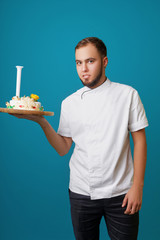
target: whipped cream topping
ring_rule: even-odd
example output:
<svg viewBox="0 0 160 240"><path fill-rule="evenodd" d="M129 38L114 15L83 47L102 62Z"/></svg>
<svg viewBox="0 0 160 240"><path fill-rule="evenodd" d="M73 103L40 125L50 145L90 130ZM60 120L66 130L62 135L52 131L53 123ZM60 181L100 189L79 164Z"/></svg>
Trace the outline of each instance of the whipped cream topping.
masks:
<svg viewBox="0 0 160 240"><path fill-rule="evenodd" d="M43 107L41 107L41 103L34 100L34 99L27 96L28 97L23 96L25 97L20 97L20 98L16 96L14 96L10 101L6 103L7 108L17 109L30 110L35 110L40 111L38 110L43 110Z"/></svg>

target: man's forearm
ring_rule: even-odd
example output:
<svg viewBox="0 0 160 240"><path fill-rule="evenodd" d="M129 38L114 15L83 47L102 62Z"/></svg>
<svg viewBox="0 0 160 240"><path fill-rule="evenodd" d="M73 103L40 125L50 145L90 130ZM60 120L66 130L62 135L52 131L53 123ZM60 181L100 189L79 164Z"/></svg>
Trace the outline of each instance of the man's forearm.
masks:
<svg viewBox="0 0 160 240"><path fill-rule="evenodd" d="M143 141L139 142L137 142L134 146L134 173L133 184L137 187L143 187L144 183L144 178L146 165L147 155L147 146L146 141L144 138Z"/></svg>
<svg viewBox="0 0 160 240"><path fill-rule="evenodd" d="M56 132L45 118L41 118L43 119L39 119L41 120L36 123L40 123L39 124L43 130L48 140L51 145L57 152L60 156L61 156L65 155L68 151L66 142L63 137L56 133Z"/></svg>

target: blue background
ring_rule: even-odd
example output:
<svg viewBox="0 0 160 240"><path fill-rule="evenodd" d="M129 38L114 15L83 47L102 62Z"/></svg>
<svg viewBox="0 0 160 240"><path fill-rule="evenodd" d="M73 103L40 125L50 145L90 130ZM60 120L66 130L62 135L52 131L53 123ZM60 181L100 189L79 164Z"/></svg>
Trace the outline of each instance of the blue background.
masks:
<svg viewBox="0 0 160 240"><path fill-rule="evenodd" d="M55 117L45 117L57 132L59 121L61 101L70 94L83 86L76 72L74 50L77 43L83 38L90 36L95 36L101 38L107 46L109 63L106 69L106 75L112 81L127 84L137 89L144 105L150 126L146 130L148 149L148 155L143 196L143 203L140 213L139 240L159 239L160 190L158 186L160 161L158 148L159 136L159 122L157 121L160 117L159 95L160 81L159 77L160 35L159 25L160 21L160 2L155 0L141 0L137 1L121 0L104 1L86 0L76 1L70 0L66 1L36 0L21 1L1 0L0 5L0 107L5 107L5 102L10 100L16 94L16 65L22 65L21 96L35 93L40 96L40 100L47 111L54 111ZM38 124L24 119L19 119L0 112L0 240L70 240L74 239L70 215L68 192L69 174L69 161L74 145L67 156L60 157L49 144L42 130ZM100 228L100 239L109 239L104 221L102 220Z"/></svg>

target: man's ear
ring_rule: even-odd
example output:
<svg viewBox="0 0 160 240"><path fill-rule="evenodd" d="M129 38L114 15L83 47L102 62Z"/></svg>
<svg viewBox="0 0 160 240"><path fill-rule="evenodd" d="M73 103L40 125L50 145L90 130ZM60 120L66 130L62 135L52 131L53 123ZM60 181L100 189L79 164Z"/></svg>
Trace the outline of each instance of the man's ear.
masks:
<svg viewBox="0 0 160 240"><path fill-rule="evenodd" d="M105 68L106 68L106 67L108 63L108 59L106 55L103 59L103 64Z"/></svg>

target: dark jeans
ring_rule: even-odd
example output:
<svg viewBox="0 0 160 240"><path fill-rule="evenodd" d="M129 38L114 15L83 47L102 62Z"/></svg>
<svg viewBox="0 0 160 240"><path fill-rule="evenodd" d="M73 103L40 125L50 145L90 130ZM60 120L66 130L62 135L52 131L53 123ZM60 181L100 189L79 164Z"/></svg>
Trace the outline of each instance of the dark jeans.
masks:
<svg viewBox="0 0 160 240"><path fill-rule="evenodd" d="M69 190L70 203L71 207L71 215L74 232L76 240L99 240L99 225L102 217L104 216L109 236L111 240L137 240L139 221L139 212L132 215L124 214L124 212L127 206L122 207L122 202L124 198L125 194L118 196L110 198L101 199L95 200L91 200L89 196L85 196L80 194L74 193Z"/></svg>

